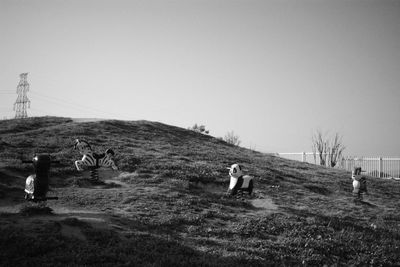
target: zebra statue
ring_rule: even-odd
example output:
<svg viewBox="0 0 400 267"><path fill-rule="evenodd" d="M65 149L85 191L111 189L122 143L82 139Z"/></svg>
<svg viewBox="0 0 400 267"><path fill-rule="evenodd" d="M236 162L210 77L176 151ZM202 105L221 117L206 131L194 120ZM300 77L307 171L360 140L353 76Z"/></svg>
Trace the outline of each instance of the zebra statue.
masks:
<svg viewBox="0 0 400 267"><path fill-rule="evenodd" d="M93 152L91 146L87 141L76 139L75 142L74 149L78 149L79 153L83 155L82 159L75 161L75 165L78 171L82 171L84 166L88 166L91 170L91 175L92 179L98 179L97 169L101 167L110 167L114 170L118 170L118 168L115 164L112 158L114 155L114 151L111 149L106 149L105 153L99 154Z"/></svg>

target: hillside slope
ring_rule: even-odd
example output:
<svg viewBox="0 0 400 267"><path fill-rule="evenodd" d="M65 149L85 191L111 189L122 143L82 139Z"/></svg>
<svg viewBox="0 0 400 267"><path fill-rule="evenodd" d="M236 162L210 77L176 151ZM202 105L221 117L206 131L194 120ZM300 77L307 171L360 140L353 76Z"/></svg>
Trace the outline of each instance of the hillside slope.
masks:
<svg viewBox="0 0 400 267"><path fill-rule="evenodd" d="M400 263L400 216L398 212L400 182L368 178L369 194L363 202L353 202L350 174L344 171L291 161L230 145L221 140L177 127L149 121L115 121L76 122L68 118L45 117L20 120L0 120L0 265L112 265L236 266L295 265L394 265ZM61 163L52 167L51 178L52 194L59 196L59 200L47 203L53 211L42 214L32 213L22 198L25 177L32 172L32 166L20 163L22 159L30 159L34 153L49 153ZM73 162L82 157L73 148L75 138L87 140L97 153L112 148L116 153L115 158L120 171L100 171L101 182L93 184L86 179L88 172L76 172ZM256 189L253 198L236 199L223 197L229 182L226 168L235 162L243 164L247 173L255 176Z"/></svg>

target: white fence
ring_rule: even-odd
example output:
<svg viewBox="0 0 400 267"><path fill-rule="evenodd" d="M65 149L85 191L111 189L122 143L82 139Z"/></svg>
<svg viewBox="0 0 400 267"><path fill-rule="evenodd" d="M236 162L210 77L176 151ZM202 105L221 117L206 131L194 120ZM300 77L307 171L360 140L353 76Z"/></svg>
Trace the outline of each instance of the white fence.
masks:
<svg viewBox="0 0 400 267"><path fill-rule="evenodd" d="M378 157L343 157L338 163L336 167L344 169L350 171L355 167L361 167L363 171L366 171L366 174L371 176L385 178L395 178L400 179L400 158ZM318 153L308 152L301 152L299 153L277 153L277 157L278 156L289 159L294 160L316 164L320 165L320 159Z"/></svg>

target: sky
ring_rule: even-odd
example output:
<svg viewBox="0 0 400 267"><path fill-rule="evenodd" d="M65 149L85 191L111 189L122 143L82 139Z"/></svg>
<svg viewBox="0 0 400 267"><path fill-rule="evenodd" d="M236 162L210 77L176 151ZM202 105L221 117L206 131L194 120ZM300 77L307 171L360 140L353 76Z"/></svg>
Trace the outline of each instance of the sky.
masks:
<svg viewBox="0 0 400 267"><path fill-rule="evenodd" d="M28 72L30 106L27 116L42 116L49 115L79 118L94 118L157 121L185 128L198 124L205 125L212 136L222 137L232 130L241 139L241 146L264 152L311 152L311 137L318 130L329 136L339 132L346 148L343 154L358 156L400 156L400 1L390 0L193 0L0 0L0 119L13 118L16 114L13 110L20 73Z"/></svg>

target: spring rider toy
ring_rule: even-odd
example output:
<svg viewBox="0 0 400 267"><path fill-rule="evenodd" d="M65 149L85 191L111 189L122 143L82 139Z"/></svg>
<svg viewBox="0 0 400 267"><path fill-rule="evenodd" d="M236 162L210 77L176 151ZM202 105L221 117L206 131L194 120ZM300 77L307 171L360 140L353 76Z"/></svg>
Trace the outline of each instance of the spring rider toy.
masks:
<svg viewBox="0 0 400 267"><path fill-rule="evenodd" d="M101 167L110 167L114 170L118 170L118 168L113 160L114 152L112 149L107 149L104 153L100 154L94 153L90 145L87 141L76 139L75 142L74 149L77 149L81 155L83 155L82 159L75 161L75 165L78 171L82 171L84 166L89 168L91 172L90 176L92 181L99 181L98 170Z"/></svg>
<svg viewBox="0 0 400 267"><path fill-rule="evenodd" d="M238 194L238 193L242 194L243 192L247 192L249 196L250 195L251 195L253 191L253 177L249 175L243 175L242 168L242 166L238 164L233 164L229 169L230 182L229 187L227 193L228 196L234 196Z"/></svg>

